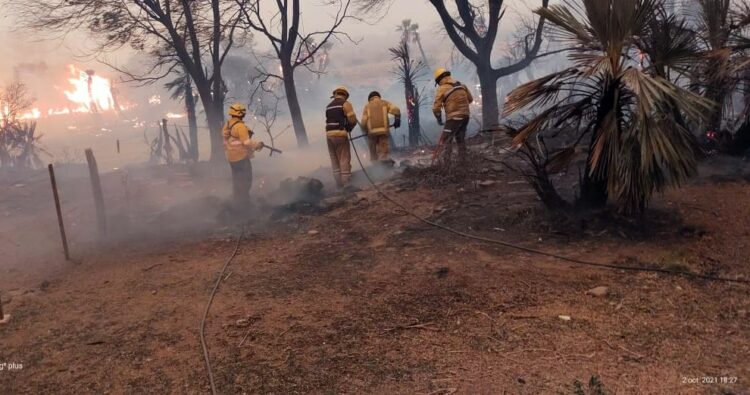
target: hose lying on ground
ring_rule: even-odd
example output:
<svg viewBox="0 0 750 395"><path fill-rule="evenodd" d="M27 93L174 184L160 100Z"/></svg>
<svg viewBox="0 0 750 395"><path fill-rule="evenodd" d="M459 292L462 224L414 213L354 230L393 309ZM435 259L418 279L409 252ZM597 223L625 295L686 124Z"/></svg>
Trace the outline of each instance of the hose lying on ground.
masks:
<svg viewBox="0 0 750 395"><path fill-rule="evenodd" d="M211 364L207 345L205 339L205 326L208 314L225 272L229 265L236 256L238 252L240 244L245 232L244 225L239 233L232 253L227 259L219 273L217 280L212 290L203 315L200 326L200 340L211 389L213 395L217 395L218 394L215 383Z"/></svg>
<svg viewBox="0 0 750 395"><path fill-rule="evenodd" d="M352 143L355 155L364 175L376 191L384 198L394 204L413 217L426 224L450 233L466 238L506 247L534 254L553 258L575 264L607 269L628 271L649 272L660 273L714 281L746 284L750 284L750 280L738 279L706 275L682 270L672 270L656 268L640 267L611 264L592 262L547 252L495 239L469 234L429 220L419 215L388 195L379 188L366 170L359 156L356 146Z"/></svg>

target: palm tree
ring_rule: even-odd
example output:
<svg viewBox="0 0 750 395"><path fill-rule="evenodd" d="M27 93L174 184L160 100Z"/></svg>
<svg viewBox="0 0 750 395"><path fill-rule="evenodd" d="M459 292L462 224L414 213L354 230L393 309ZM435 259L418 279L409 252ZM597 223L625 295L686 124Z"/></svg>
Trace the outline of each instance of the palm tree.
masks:
<svg viewBox="0 0 750 395"><path fill-rule="evenodd" d="M518 129L514 137L514 145L522 145L533 135L541 135L550 130L574 130L573 147L563 147L566 152L583 142L588 141L586 169L581 187L581 204L602 207L611 198L622 212L632 214L642 212L653 194L666 188L679 185L696 171L693 139L690 132L679 119L683 116L690 120L702 121L706 112L712 108L711 102L681 87L659 74L654 61L671 61L667 55L659 59L645 43L654 32L654 22L666 14L661 0L580 0L581 4L571 1L534 11L552 24L551 35L565 46L573 66L522 85L509 94L505 108L506 116L529 106L540 108L540 112Z"/></svg>
<svg viewBox="0 0 750 395"><path fill-rule="evenodd" d="M410 19L403 20L401 25L397 26L397 31L401 32L402 35L401 40L403 43L407 43L412 42L416 43L420 51L422 57L422 61L427 69L431 69L428 58L425 52L421 41L421 37L419 31L419 24L412 23Z"/></svg>
<svg viewBox="0 0 750 395"><path fill-rule="evenodd" d="M165 87L171 92L171 98L174 100L183 100L187 116L189 132L188 134L189 138L188 150L190 159L197 161L199 156L198 151L198 132L196 112L196 106L195 97L193 93L191 76L183 72L177 75L175 79L165 83Z"/></svg>
<svg viewBox="0 0 750 395"><path fill-rule="evenodd" d="M402 41L398 47L390 48L392 59L396 62L396 66L393 72L404 85L406 105L409 129L409 144L412 148L420 144L420 116L419 111L423 102L423 98L417 86L419 79L423 77L426 65L423 62L412 59L407 42Z"/></svg>
<svg viewBox="0 0 750 395"><path fill-rule="evenodd" d="M745 1L733 0L691 0L694 4L694 10L691 14L697 28L697 37L704 53L704 60L697 65L697 82L702 91L703 96L719 104L711 111L706 127L708 130L721 131L725 112L731 103L731 94L739 89L743 78L744 69L747 65L747 43L749 39L745 33L750 25L750 8Z"/></svg>

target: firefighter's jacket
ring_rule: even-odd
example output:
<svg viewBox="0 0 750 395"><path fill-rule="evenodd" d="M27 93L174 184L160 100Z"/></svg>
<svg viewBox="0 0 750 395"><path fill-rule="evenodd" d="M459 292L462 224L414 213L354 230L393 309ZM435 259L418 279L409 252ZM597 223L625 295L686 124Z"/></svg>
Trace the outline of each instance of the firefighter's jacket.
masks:
<svg viewBox="0 0 750 395"><path fill-rule="evenodd" d="M446 120L457 119L467 119L470 115L470 105L473 101L473 97L467 87L449 76L443 78L436 92L435 100L433 106L433 112L436 117L441 117L441 110L444 108L446 115Z"/></svg>
<svg viewBox="0 0 750 395"><path fill-rule="evenodd" d="M327 137L347 137L349 132L351 132L357 124L357 118L353 107L351 103L347 101L345 96L336 94L326 108L326 133Z"/></svg>
<svg viewBox="0 0 750 395"><path fill-rule="evenodd" d="M253 157L253 153L260 146L260 142L252 139L253 133L245 124L241 118L233 117L224 125L223 132L224 146L227 159L230 162L236 162Z"/></svg>
<svg viewBox="0 0 750 395"><path fill-rule="evenodd" d="M368 102L364 109L361 121L362 127L367 134L374 135L386 134L390 132L390 128L388 114L392 115L398 119L401 115L400 110L397 106L385 100L383 100L378 96L373 96Z"/></svg>

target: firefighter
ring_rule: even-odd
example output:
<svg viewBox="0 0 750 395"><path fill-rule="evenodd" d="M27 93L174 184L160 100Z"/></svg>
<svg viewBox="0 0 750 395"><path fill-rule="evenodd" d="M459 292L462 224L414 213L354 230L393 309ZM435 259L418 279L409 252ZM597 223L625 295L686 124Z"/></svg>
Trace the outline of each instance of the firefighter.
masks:
<svg viewBox="0 0 750 395"><path fill-rule="evenodd" d="M369 147L372 161L381 164L385 164L392 163L389 158L390 128L388 114L394 115L394 122L393 127L397 129L401 126L401 118L400 109L395 105L387 101L382 99L379 92L373 91L368 96L368 102L364 109L361 121L361 126L368 139Z"/></svg>
<svg viewBox="0 0 750 395"><path fill-rule="evenodd" d="M447 152L446 157L449 159L452 151L453 140L457 142L460 160L464 160L466 156L466 146L465 142L466 132L470 117L470 105L474 100L469 90L466 86L452 78L450 72L443 68L439 68L434 72L435 82L438 87L436 93L435 100L433 106L433 112L439 125L444 126L440 139L440 144L445 146ZM442 116L443 108L446 116L444 124Z"/></svg>
<svg viewBox="0 0 750 395"><path fill-rule="evenodd" d="M264 146L263 142L252 139L253 133L245 124L243 120L246 114L246 107L240 103L236 103L229 107L228 114L230 118L225 125L223 129L223 135L225 151L227 159L230 165L233 179L233 191L234 203L238 209L241 209L249 204L249 192L252 185L252 168L250 160L253 156L253 152L261 150Z"/></svg>
<svg viewBox="0 0 750 395"><path fill-rule="evenodd" d="M332 100L326 108L326 130L328 150L330 155L334 178L339 187L347 187L351 178L351 156L349 142L349 135L357 124L357 118L352 104L348 101L349 93L346 87L340 86L333 91Z"/></svg>

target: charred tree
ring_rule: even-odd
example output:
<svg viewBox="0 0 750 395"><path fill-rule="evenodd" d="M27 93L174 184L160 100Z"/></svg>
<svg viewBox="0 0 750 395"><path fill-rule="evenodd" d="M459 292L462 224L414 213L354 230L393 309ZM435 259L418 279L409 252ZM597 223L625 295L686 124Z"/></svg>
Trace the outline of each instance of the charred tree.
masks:
<svg viewBox="0 0 750 395"><path fill-rule="evenodd" d="M225 87L222 77L222 66L227 55L242 37L236 34L240 16L236 1L224 0L209 0L200 2L184 0L164 1L81 0L61 2L38 1L34 2L20 2L16 4L19 15L25 26L41 32L68 32L72 26L86 28L98 38L96 52L101 53L127 45L138 51L148 53L152 62L144 74L133 73L110 64L111 67L127 76L130 82L147 84L155 82L169 75L175 70L183 69L191 78L204 108L210 135L212 161L223 159L223 140L221 134L224 116Z"/></svg>
<svg viewBox="0 0 750 395"><path fill-rule="evenodd" d="M308 138L303 118L295 81L295 71L301 66L314 73L319 73L315 68L315 55L319 52L325 52L326 44L334 37L345 34L338 30L345 20L353 18L349 13L350 0L341 0L329 1L328 4L338 4L338 9L329 28L325 30L306 34L302 32L301 19L301 0L278 0L270 6L260 0L250 0L241 3L242 20L245 27L260 34L267 39L272 48L273 55L278 59L280 72L274 72L264 71L265 80L271 78L283 81L285 94L298 146L303 147L308 146Z"/></svg>
<svg viewBox="0 0 750 395"><path fill-rule="evenodd" d="M172 100L180 100L184 102L186 115L188 123L188 141L187 146L189 158L195 161L198 161L198 132L195 97L193 92L192 81L189 74L185 72L180 72L174 80L168 82L164 85L171 93Z"/></svg>
<svg viewBox="0 0 750 395"><path fill-rule="evenodd" d="M421 96L416 84L419 78L423 76L425 71L426 67L423 61L417 61L411 58L409 46L407 40L402 40L399 46L389 49L392 55L392 58L397 64L393 72L404 85L405 97L409 129L408 136L409 147L414 147L420 144L420 117L419 112L421 101Z"/></svg>
<svg viewBox="0 0 750 395"><path fill-rule="evenodd" d="M521 41L522 57L504 66L496 67L492 56L501 20L504 14L503 8L504 0L491 0L483 2L481 6L469 0L456 0L452 2L444 0L429 0L430 4L435 8L450 39L458 51L476 67L481 86L482 114L482 125L485 130L497 127L499 119L499 107L497 93L497 83L500 78L516 73L526 68L538 57L542 42L545 19L541 16L535 29ZM385 4L390 4L394 0L360 0L361 8L366 11L383 9ZM542 7L546 9L550 0L541 0ZM448 4L456 9L457 15L449 11Z"/></svg>

